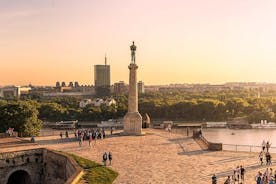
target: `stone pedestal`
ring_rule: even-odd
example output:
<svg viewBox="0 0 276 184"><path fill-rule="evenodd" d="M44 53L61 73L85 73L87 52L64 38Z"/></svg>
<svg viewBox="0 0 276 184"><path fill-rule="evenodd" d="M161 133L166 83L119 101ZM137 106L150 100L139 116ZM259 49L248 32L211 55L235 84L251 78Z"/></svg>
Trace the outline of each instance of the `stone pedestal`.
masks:
<svg viewBox="0 0 276 184"><path fill-rule="evenodd" d="M124 123L124 134L127 135L142 135L142 117L139 112L128 112L124 117L123 121Z"/></svg>
<svg viewBox="0 0 276 184"><path fill-rule="evenodd" d="M138 67L135 63L131 63L128 68L129 68L130 71L129 76L129 88L128 107L128 111L123 120L124 126L124 134L127 135L142 135L142 117L138 111L138 100L137 81L137 72Z"/></svg>

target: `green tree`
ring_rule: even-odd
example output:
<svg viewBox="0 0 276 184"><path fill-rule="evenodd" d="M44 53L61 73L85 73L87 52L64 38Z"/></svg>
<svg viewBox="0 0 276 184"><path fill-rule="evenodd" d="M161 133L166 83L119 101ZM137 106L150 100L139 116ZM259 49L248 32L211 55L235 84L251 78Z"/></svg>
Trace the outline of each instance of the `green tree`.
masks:
<svg viewBox="0 0 276 184"><path fill-rule="evenodd" d="M19 101L17 102L9 102L5 104L0 105L0 131L2 132L6 131L9 127L13 128L20 133L21 133L26 136L37 135L41 129L42 123L38 118L38 112L36 108L36 106L29 102Z"/></svg>
<svg viewBox="0 0 276 184"><path fill-rule="evenodd" d="M38 108L39 112L39 117L41 120L50 121L58 121L65 120L66 117L68 117L68 113L67 109L56 103L52 102L47 102L49 103L44 103L40 104L40 107Z"/></svg>
<svg viewBox="0 0 276 184"><path fill-rule="evenodd" d="M262 111L255 111L251 113L248 117L248 121L251 123L260 123L261 119L262 120L272 121L275 117L275 116L274 112Z"/></svg>

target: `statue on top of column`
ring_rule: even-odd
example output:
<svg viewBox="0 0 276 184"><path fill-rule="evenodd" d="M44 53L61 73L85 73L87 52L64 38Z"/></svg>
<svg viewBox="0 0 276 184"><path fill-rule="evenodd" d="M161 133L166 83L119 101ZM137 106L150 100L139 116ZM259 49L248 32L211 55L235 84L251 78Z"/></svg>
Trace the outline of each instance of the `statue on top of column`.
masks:
<svg viewBox="0 0 276 184"><path fill-rule="evenodd" d="M134 40L133 43L130 47L131 53L131 63L134 64L135 64L135 56L136 46L134 44Z"/></svg>

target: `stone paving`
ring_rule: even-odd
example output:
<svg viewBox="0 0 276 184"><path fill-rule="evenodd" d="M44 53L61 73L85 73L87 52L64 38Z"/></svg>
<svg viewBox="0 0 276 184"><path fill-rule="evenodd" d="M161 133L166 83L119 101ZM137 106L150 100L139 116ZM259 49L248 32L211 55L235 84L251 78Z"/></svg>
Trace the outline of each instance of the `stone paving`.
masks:
<svg viewBox="0 0 276 184"><path fill-rule="evenodd" d="M246 168L245 184L255 184L255 176L259 170L265 172L266 166L260 166L258 160L258 153L222 151L216 152L203 151L193 139L180 134L171 134L162 130L158 130L148 129L146 135L142 136L116 136L107 138L103 140L98 140L90 149L87 140L82 147L79 147L77 142L61 140L56 136L45 137L37 138L37 142L41 145L35 146L0 149L0 152L5 151L11 151L21 149L44 147L63 151L73 153L98 162L102 162L102 153L111 151L113 155L113 163L110 167L120 173L114 183L119 184L149 184L170 183L175 184L179 183L184 184L211 184L211 175L215 173L218 177L218 184L223 183L227 176L232 174L232 169L238 165L242 165ZM276 164L271 167L276 170ZM272 159L276 156L274 153Z"/></svg>

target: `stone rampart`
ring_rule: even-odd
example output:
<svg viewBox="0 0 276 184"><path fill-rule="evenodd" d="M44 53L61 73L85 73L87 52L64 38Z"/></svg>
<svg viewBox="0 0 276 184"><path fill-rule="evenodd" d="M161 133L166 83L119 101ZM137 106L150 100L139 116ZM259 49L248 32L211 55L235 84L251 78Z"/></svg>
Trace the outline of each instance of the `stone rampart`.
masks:
<svg viewBox="0 0 276 184"><path fill-rule="evenodd" d="M82 173L82 170L72 158L68 156L55 151L50 150L42 148L40 149L36 149L19 151L15 152L3 153L0 154L0 176L6 176L4 177L0 177L0 184L7 184L9 180L11 175L17 171L23 171L29 175L30 177L31 184L59 184L64 183L68 184L70 183L74 183L76 177Z"/></svg>

